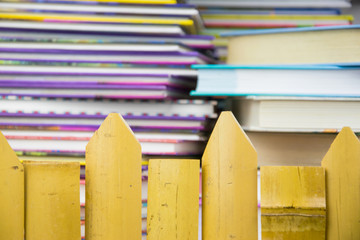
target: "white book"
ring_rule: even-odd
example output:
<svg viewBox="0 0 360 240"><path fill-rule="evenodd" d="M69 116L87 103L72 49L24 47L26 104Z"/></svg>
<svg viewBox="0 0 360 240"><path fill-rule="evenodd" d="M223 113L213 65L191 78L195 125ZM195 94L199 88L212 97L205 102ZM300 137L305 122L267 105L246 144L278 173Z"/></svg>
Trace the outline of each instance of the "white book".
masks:
<svg viewBox="0 0 360 240"><path fill-rule="evenodd" d="M84 88L80 85L75 88L61 88L61 86L57 86L52 88L43 88L28 86L25 88L22 86L17 88L13 87L5 88L0 86L0 95L11 96L19 96L42 97L49 97L82 98L97 98L120 99L165 99L180 98L184 98L188 96L188 92L186 91L173 90L163 86L159 86L158 90L156 86L151 89L146 89L134 87L131 90L130 88L124 89L101 89L101 86L98 85L99 89L91 89ZM151 86L148 88L152 88Z"/></svg>
<svg viewBox="0 0 360 240"><path fill-rule="evenodd" d="M18 65L0 65L0 74L25 74L32 75L30 74L43 75L99 75L103 76L126 75L167 75L172 76L193 77L193 78L197 77L197 71L193 69L171 68L150 68L128 67L89 67L55 66L40 66Z"/></svg>
<svg viewBox="0 0 360 240"><path fill-rule="evenodd" d="M245 130L254 131L279 132L339 132L343 127L347 126L351 127L353 131L360 132L360 98L317 98L295 97L248 97L239 99L234 102L233 109L234 113L238 119L240 124Z"/></svg>
<svg viewBox="0 0 360 240"><path fill-rule="evenodd" d="M58 117L54 114L49 114L48 117L36 117L35 113L32 117L23 117L19 115L12 117L5 117L0 115L0 123L3 127L4 125L11 126L17 125L24 126L30 126L34 128L37 126L40 128L44 128L44 125L59 126L88 126L99 127L105 119L103 118L86 118L86 115L81 118L76 118L69 115L67 117L63 116L58 116ZM206 124L206 120L194 119L191 118L187 119L167 119L166 117L163 119L159 118L151 119L144 118L143 116L131 116L131 118L126 118L125 120L131 128L140 128L163 129L161 128L170 129L172 128L175 129L179 128L184 129L201 129L205 128Z"/></svg>
<svg viewBox="0 0 360 240"><path fill-rule="evenodd" d="M36 130L15 130L3 129L2 132L5 136L11 136L14 138L25 139L42 140L46 139L55 141L58 140L65 141L69 140L80 141L84 141L86 142L93 136L94 132L90 131L58 131ZM136 132L134 133L137 139L142 142L166 142L189 141L203 141L207 139L203 135L198 133L184 132L148 132L144 131L142 132ZM66 149L64 146L62 149Z"/></svg>
<svg viewBox="0 0 360 240"><path fill-rule="evenodd" d="M54 31L77 32L75 33L87 32L110 33L117 33L140 34L153 34L176 35L180 36L185 34L184 30L178 25L154 25L132 24L108 24L104 23L100 24L82 23L69 23L61 22L63 23L51 22L42 22L20 21L8 21L2 20L0 23L0 29L20 29L35 30L42 31L40 30Z"/></svg>
<svg viewBox="0 0 360 240"><path fill-rule="evenodd" d="M0 31L0 37L11 39L22 40L28 40L42 42L86 42L92 43L96 42L109 43L129 42L140 43L144 42L146 43L150 42L167 43L181 43L190 46L195 47L199 47L212 48L212 38L204 36L182 36L180 37L172 36L142 35L134 37L133 35L129 34L115 35L100 33L98 34L94 33L68 32L66 34L54 32L50 30L45 32L46 33L40 31L34 32L23 30L16 30L14 31L10 30L4 31Z"/></svg>
<svg viewBox="0 0 360 240"><path fill-rule="evenodd" d="M9 10L21 10L25 11L29 10L38 11L53 11L76 12L105 13L111 13L133 15L163 15L186 16L195 16L199 14L198 10L190 5L176 6L174 7L166 5L155 5L150 7L141 5L127 5L125 4L117 5L93 4L95 5L87 4L81 4L81 2L73 2L70 4L60 3L38 2L1 2L0 7L4 11Z"/></svg>
<svg viewBox="0 0 360 240"><path fill-rule="evenodd" d="M131 52L135 51L142 52L175 52L173 53L191 52L190 48L177 44L166 44L138 43L75 43L54 43L50 42L46 43L28 42L0 42L0 49L7 49L7 51L11 49L15 50L20 49L25 52L29 51L44 50L75 51L93 51L91 52L101 51L118 52L116 51L125 52Z"/></svg>
<svg viewBox="0 0 360 240"><path fill-rule="evenodd" d="M39 82L49 83L56 82L61 82L65 84L70 83L89 83L116 84L120 84L124 85L129 84L158 85L177 86L181 86L185 88L195 88L196 83L193 79L181 78L173 77L165 75L161 76L101 76L88 76L74 75L70 76L46 75L12 75L0 74L0 81L7 82L13 81L14 82L28 82L29 84Z"/></svg>
<svg viewBox="0 0 360 240"><path fill-rule="evenodd" d="M27 114L37 113L38 114L48 114L61 115L65 114L74 115L107 115L114 112L124 115L142 115L155 116L159 115L168 116L189 116L202 117L206 116L214 118L218 115L215 113L216 101L192 100L165 100L160 101L154 100L95 100L89 99L85 100L73 99L62 99L32 98L28 97L22 98L14 97L0 98L0 108L1 112L11 113L15 113L19 112Z"/></svg>
<svg viewBox="0 0 360 240"><path fill-rule="evenodd" d="M7 139L11 147L14 151L25 152L53 153L58 155L65 154L84 154L88 142L93 134L93 132L77 132L55 131L40 131L23 130L19 131L15 130L2 130L2 132ZM169 133L145 133L135 133L135 136L140 143L143 154L152 155L192 155L201 154L205 146L205 138L195 134Z"/></svg>
<svg viewBox="0 0 360 240"><path fill-rule="evenodd" d="M126 50L123 52L114 54L114 52L110 54L102 53L95 53L91 49L92 53L83 54L83 52L79 52L70 54L66 52L58 53L38 53L34 52L30 53L25 52L21 53L12 52L0 53L0 60L9 61L17 61L40 62L47 62L90 63L96 63L135 64L148 64L177 65L204 64L208 63L204 58L200 58L198 54L186 55L175 55L171 53L156 50L157 52L149 54L136 54L136 55L131 52L125 53L132 50ZM156 54L162 52L166 54L162 55ZM144 50L141 51L145 52Z"/></svg>

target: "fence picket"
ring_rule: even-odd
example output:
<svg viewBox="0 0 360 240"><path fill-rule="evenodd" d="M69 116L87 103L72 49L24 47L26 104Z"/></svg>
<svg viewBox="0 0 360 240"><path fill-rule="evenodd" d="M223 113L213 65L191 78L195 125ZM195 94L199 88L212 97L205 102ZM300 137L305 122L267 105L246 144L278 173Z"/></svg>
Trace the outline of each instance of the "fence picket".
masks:
<svg viewBox="0 0 360 240"><path fill-rule="evenodd" d="M356 240L360 239L360 142L356 136L349 127L344 127L335 139L322 161L322 165L326 171L327 216L327 225L326 236L328 240L339 240L343 239L350 240Z"/></svg>
<svg viewBox="0 0 360 240"><path fill-rule="evenodd" d="M261 168L261 210L262 240L273 240L277 239L290 240L318 240L325 239L326 210L325 189L325 170L321 167L298 167L296 166L286 167L265 166Z"/></svg>
<svg viewBox="0 0 360 240"><path fill-rule="evenodd" d="M85 232L86 240L137 240L141 239L141 209L142 205L141 200L141 148L132 131L122 117L119 114L111 113L104 121L89 142L86 148L86 177Z"/></svg>
<svg viewBox="0 0 360 240"><path fill-rule="evenodd" d="M199 181L200 161L188 159L151 159L149 163L148 197L147 224L147 240L198 240L198 235L199 198Z"/></svg>
<svg viewBox="0 0 360 240"><path fill-rule="evenodd" d="M15 240L20 240L24 239L24 170L23 166L19 161L15 153L11 148L2 133L0 131L0 239Z"/></svg>
<svg viewBox="0 0 360 240"><path fill-rule="evenodd" d="M258 238L257 223L257 216L258 212L257 203L257 155L253 146L231 112L222 112L214 128L205 150L202 160L203 218L202 217L203 224L202 235L204 240L234 239L243 240L253 240Z"/></svg>

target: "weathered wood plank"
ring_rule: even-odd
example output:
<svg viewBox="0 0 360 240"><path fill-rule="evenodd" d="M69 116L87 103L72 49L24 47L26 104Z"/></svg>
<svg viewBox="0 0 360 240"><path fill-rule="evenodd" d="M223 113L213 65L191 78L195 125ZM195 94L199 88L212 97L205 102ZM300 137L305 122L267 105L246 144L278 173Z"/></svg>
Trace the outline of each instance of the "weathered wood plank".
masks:
<svg viewBox="0 0 360 240"><path fill-rule="evenodd" d="M325 170L321 167L272 167L261 167L261 211L262 233L262 239L267 240L283 239L294 240L316 240L325 239L326 208L325 191Z"/></svg>
<svg viewBox="0 0 360 240"><path fill-rule="evenodd" d="M24 170L23 166L19 161L15 153L11 148L2 133L0 131L0 239L15 240L24 240Z"/></svg>
<svg viewBox="0 0 360 240"><path fill-rule="evenodd" d="M200 161L188 159L151 159L149 165L148 195L147 240L198 240L198 235L199 196L199 181Z"/></svg>
<svg viewBox="0 0 360 240"><path fill-rule="evenodd" d="M344 127L335 139L322 161L322 165L326 171L327 211L327 229L326 234L328 240L356 240L360 239L360 142L358 139L349 127Z"/></svg>
<svg viewBox="0 0 360 240"><path fill-rule="evenodd" d="M258 235L257 226L257 216L258 212L257 205L257 155L253 146L231 112L222 112L215 126L205 150L202 160L202 189L203 205L202 218L203 224L202 235L204 240L250 240L257 239Z"/></svg>
<svg viewBox="0 0 360 240"><path fill-rule="evenodd" d="M80 186L79 182L80 170L80 164L77 162L42 162L38 161L30 162L24 162L25 176L25 226L26 240L52 239L53 240L80 240Z"/></svg>
<svg viewBox="0 0 360 240"><path fill-rule="evenodd" d="M137 240L141 239L141 164L141 148L133 133L122 117L119 114L111 113L104 121L89 142L86 148L86 199L85 234L87 240Z"/></svg>

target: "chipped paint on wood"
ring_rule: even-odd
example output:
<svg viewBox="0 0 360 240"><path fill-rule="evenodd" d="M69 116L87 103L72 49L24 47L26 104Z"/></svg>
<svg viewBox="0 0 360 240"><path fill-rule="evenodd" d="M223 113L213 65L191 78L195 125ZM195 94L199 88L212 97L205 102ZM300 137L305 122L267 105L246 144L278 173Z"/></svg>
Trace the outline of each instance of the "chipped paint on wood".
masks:
<svg viewBox="0 0 360 240"><path fill-rule="evenodd" d="M199 181L200 161L187 159L151 159L149 163L148 198L147 223L147 240L198 240L198 235L199 196Z"/></svg>
<svg viewBox="0 0 360 240"><path fill-rule="evenodd" d="M325 239L326 208L325 193L325 170L320 167L272 167L261 167L261 213L262 235L262 240L273 240L277 239L288 240L318 240Z"/></svg>
<svg viewBox="0 0 360 240"><path fill-rule="evenodd" d="M25 226L26 240L52 239L53 240L79 240L81 236L80 229L80 185L79 181L80 171L80 166L79 162L60 162L50 161L46 162L38 161L24 161L25 177Z"/></svg>

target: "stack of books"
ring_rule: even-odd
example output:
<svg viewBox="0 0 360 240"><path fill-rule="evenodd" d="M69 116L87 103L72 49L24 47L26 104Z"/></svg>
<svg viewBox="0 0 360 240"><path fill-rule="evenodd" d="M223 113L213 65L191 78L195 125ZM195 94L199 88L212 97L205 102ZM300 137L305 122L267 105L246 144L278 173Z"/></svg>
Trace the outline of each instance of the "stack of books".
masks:
<svg viewBox="0 0 360 240"><path fill-rule="evenodd" d="M224 62L226 61L228 40L220 35L222 33L232 31L248 30L253 29L285 28L304 27L327 26L348 25L352 23L353 17L349 15L341 15L341 9L351 7L350 1L342 0L323 0L319 1L299 0L282 1L266 0L253 1L245 0L224 0L219 1L215 0L188 0L188 3L195 4L199 9L201 15L204 20L205 27L201 34L215 36L214 44L216 45L216 53L218 58Z"/></svg>
<svg viewBox="0 0 360 240"><path fill-rule="evenodd" d="M320 165L321 160L329 148L337 133L345 126L350 126L355 133L360 133L360 125L358 120L360 116L360 43L360 25L354 25L348 26L262 30L254 30L246 32L235 32L226 35L230 38L228 65L221 65L193 66L199 70L199 80L196 90L191 93L195 96L212 96L233 97L232 108L242 126L246 131L258 153L258 165Z"/></svg>
<svg viewBox="0 0 360 240"><path fill-rule="evenodd" d="M203 22L197 9L193 6L178 3L174 0L145 0L141 1L125 0L77 1L27 0L15 1L0 1L0 129L22 160L67 160L84 161L85 149L86 144L108 114L114 112L121 114L130 126L142 147L144 167L144 189L146 189L146 164L149 158L186 158L199 157L203 151L214 120L217 116L216 109L217 102L190 98L189 92L195 89L197 78L197 71L191 68L191 64L215 64L213 37L197 35L203 27ZM146 223L146 190L143 195L144 205L144 218ZM86 204L82 196L82 205ZM144 235L147 229L144 223Z"/></svg>
<svg viewBox="0 0 360 240"><path fill-rule="evenodd" d="M86 143L108 113L115 112L122 114L129 123L142 145L144 155L198 155L202 152L207 136L207 130L212 118L216 117L215 108L216 103L189 99L189 93L196 85L197 71L190 68L190 64L205 64L214 63L212 37L192 35L199 32L203 24L198 11L192 6L181 4L171 1L145 1L141 4L135 4L131 1L48 1L1 1L0 6L0 93L3 113L24 113L7 120L3 114L1 128L8 137L13 148L23 155L56 155L83 156ZM198 111L203 106L206 111Z"/></svg>

